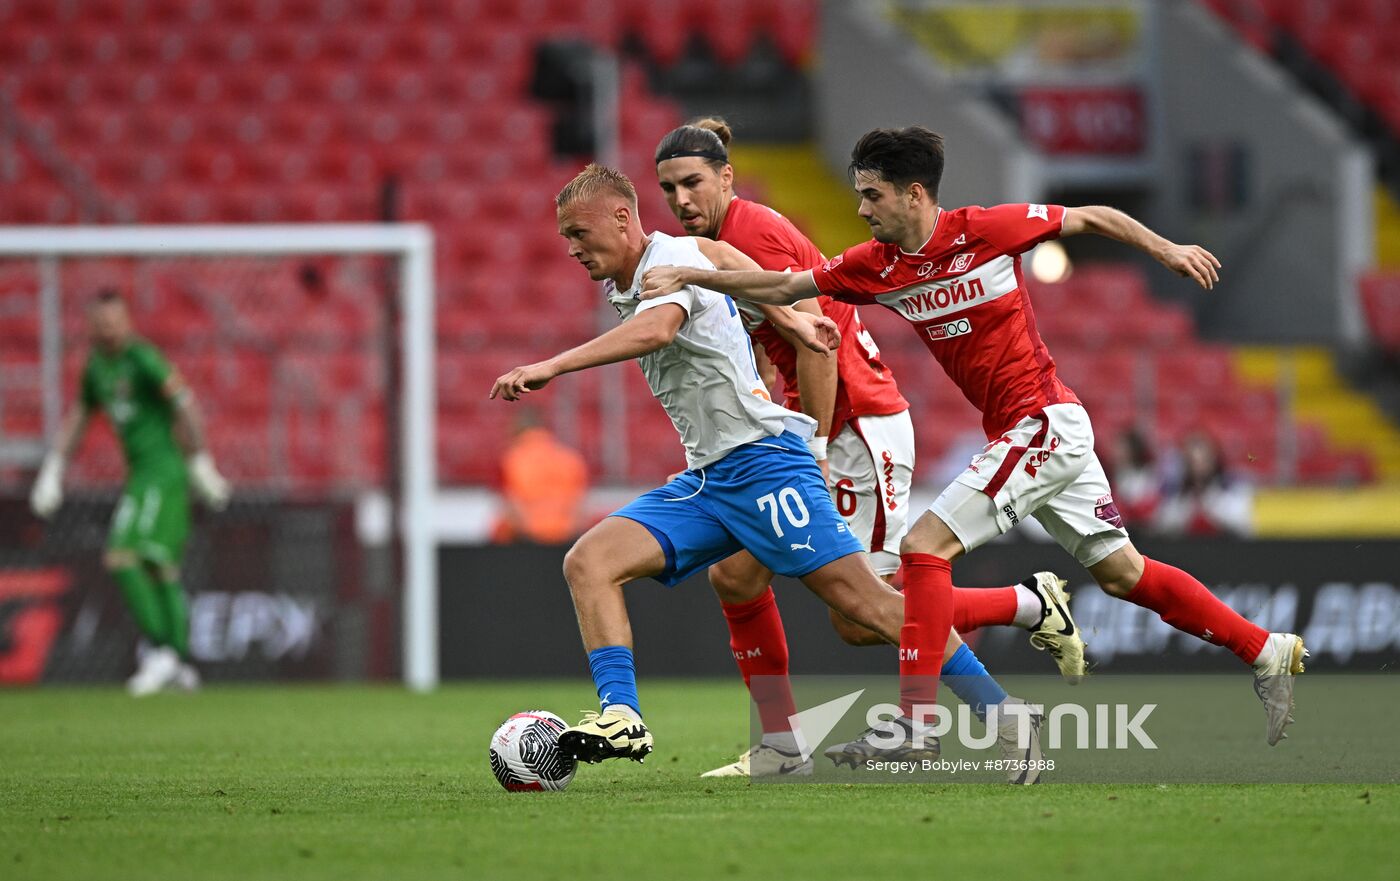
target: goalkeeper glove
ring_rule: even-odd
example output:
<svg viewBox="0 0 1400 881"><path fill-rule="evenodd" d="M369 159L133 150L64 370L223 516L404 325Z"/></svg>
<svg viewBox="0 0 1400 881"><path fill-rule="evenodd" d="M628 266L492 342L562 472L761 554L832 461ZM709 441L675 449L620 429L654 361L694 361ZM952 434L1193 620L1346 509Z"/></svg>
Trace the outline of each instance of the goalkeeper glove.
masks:
<svg viewBox="0 0 1400 881"><path fill-rule="evenodd" d="M220 511L227 507L231 490L229 482L219 473L208 451L199 451L188 461L190 478L194 488L205 503L214 510Z"/></svg>
<svg viewBox="0 0 1400 881"><path fill-rule="evenodd" d="M65 462L57 452L51 452L44 460L31 492L30 499L31 508L38 517L48 519L62 504L62 480Z"/></svg>

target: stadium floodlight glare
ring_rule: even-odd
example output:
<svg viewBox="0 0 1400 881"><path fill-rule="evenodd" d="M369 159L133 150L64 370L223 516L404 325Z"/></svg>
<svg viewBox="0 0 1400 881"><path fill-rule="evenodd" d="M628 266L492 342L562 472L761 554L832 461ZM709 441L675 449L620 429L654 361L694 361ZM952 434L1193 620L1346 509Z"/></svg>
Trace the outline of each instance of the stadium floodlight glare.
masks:
<svg viewBox="0 0 1400 881"><path fill-rule="evenodd" d="M129 226L0 226L0 257L35 258L46 287L57 288L58 260L91 257L169 258L186 257L381 255L396 259L401 316L401 373L403 393L400 424L401 534L405 557L403 595L403 678L415 690L431 690L438 682L437 568L432 521L436 487L436 422L433 249L432 230L425 224L366 224L133 225ZM61 381L61 367L47 358L45 383ZM55 328L42 345L56 350L59 345ZM45 426L51 430L58 420L46 415Z"/></svg>
<svg viewBox="0 0 1400 881"><path fill-rule="evenodd" d="M1046 284L1057 284L1067 280L1073 270L1073 265L1064 247L1060 242L1052 240L1043 243L1036 247L1031 256L1030 263L1031 274L1039 282Z"/></svg>

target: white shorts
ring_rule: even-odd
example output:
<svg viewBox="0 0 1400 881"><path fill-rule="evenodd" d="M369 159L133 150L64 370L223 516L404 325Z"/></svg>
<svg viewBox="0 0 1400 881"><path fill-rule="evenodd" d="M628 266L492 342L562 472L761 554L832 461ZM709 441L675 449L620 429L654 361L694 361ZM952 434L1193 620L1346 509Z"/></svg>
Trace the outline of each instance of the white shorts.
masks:
<svg viewBox="0 0 1400 881"><path fill-rule="evenodd" d="M899 570L899 544L909 528L909 501L915 457L914 432L908 410L888 415L852 417L828 445L829 474L833 497L838 511L846 520L854 536L869 550L873 567L878 574L887 575Z"/></svg>
<svg viewBox="0 0 1400 881"><path fill-rule="evenodd" d="M1002 437L989 444L931 505L930 510L949 526L968 552L1012 528L1027 516L1034 516L1056 542L1086 567L1093 566L1129 542L1103 468L1094 451L1094 435L1087 412L1079 404L1055 404L1021 421Z"/></svg>

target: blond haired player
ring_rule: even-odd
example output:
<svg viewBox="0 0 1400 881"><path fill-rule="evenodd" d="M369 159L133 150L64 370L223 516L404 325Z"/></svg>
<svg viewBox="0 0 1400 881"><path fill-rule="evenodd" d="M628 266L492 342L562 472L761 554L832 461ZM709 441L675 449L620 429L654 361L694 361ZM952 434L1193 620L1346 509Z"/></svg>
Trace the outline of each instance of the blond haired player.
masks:
<svg viewBox="0 0 1400 881"><path fill-rule="evenodd" d="M653 749L653 736L642 719L623 584L647 576L671 586L740 550L748 550L769 569L799 579L839 613L913 652L923 647L904 644L904 599L877 577L863 548L837 512L807 443L817 426L814 419L771 403L756 370L748 337L731 298L714 289L682 284L667 296L641 301L641 278L654 265L681 264L711 270L714 260L756 265L724 243L643 232L634 187L624 174L591 164L556 197L558 227L571 255L604 288L622 323L596 338L547 360L515 368L497 379L490 396L515 401L566 373L635 358L686 449L687 471L628 504L588 531L568 552L564 566L601 708L561 734L560 747L587 762L619 757L641 760ZM769 307L765 314L799 343L822 353L838 342L831 319ZM937 757L937 743L919 741L906 711L902 741L878 754L913 761ZM902 693L932 696L933 682L901 683ZM948 634L945 630L935 649L940 656Z"/></svg>

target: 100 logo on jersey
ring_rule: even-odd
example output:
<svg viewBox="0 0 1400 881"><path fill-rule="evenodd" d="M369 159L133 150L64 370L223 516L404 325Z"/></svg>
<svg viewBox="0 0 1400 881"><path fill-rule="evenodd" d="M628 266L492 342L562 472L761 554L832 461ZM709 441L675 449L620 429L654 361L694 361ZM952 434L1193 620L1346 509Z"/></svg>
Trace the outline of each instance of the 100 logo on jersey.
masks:
<svg viewBox="0 0 1400 881"><path fill-rule="evenodd" d="M969 319L964 318L942 324L929 326L927 332L930 339L937 340L950 338L965 335L971 332L971 323Z"/></svg>

